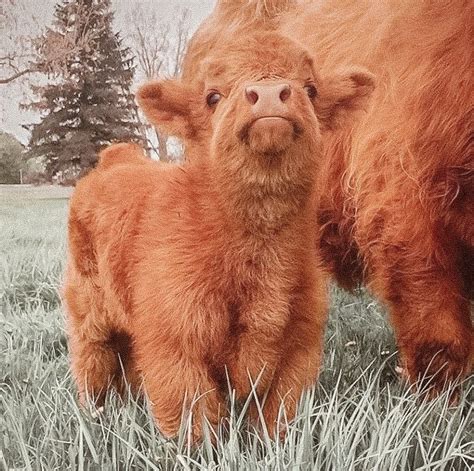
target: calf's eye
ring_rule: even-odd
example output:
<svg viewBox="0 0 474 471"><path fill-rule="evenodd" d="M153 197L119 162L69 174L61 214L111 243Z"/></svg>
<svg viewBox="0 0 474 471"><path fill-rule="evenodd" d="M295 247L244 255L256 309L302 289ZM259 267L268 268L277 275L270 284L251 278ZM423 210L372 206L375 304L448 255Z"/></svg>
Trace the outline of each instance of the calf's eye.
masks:
<svg viewBox="0 0 474 471"><path fill-rule="evenodd" d="M316 87L312 84L307 84L309 85L305 85L304 88L307 94L310 99L314 99L317 95L317 91Z"/></svg>
<svg viewBox="0 0 474 471"><path fill-rule="evenodd" d="M220 93L214 90L207 94L206 101L208 106L211 107L215 106L220 100L222 96Z"/></svg>

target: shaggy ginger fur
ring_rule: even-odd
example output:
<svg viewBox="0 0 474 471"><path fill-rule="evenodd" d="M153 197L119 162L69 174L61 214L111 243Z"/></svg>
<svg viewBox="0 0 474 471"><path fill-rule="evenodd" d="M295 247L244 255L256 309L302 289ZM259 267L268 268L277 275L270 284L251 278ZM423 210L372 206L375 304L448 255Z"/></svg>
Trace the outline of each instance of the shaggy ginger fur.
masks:
<svg viewBox="0 0 474 471"><path fill-rule="evenodd" d="M200 61L227 31L243 35L257 28L277 30L299 41L315 53L321 63L321 73L328 73L346 61L367 67L377 75L378 86L367 114L350 130L344 129L327 140L322 168L315 176L320 197L317 211L320 247L326 265L342 286L351 289L362 281L388 306L406 373L413 384L426 372L436 393L444 389L445 383L470 372L474 352L474 336L470 312L474 295L474 20L474 3L469 0L432 1L352 0L273 0L272 11L255 16L256 5L268 3L263 0L243 0L232 2L221 0L192 40L185 62L183 76L190 81L199 71Z"/></svg>
<svg viewBox="0 0 474 471"><path fill-rule="evenodd" d="M262 400L265 393L264 419L273 434L282 398L288 419L292 419L301 392L316 381L322 350L322 337L326 316L326 277L318 265L314 218L315 188L313 175L317 173L321 157L321 142L335 122L342 123L374 88L370 74L356 69L323 82L315 71L311 57L297 44L276 34L258 34L227 46L219 54L208 56L202 82L190 88L177 81L153 82L141 88L137 97L148 118L171 133L186 138L189 163L185 166L164 165L145 160L140 149L124 144L103 151L98 168L80 181L71 200L69 222L69 258L65 295L68 307L72 367L82 402L90 395L100 402L110 383L122 391L122 369L135 390L142 380L158 425L164 435L173 436L178 432L182 412L196 396L202 395L194 407L193 438L201 438L203 414L214 428L225 413L226 372L239 400L247 397L258 377L256 392Z"/></svg>

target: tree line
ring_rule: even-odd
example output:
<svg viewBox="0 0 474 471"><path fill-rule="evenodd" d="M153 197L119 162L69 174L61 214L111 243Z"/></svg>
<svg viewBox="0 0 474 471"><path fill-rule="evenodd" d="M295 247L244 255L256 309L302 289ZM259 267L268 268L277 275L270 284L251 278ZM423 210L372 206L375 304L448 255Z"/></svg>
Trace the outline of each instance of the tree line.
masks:
<svg viewBox="0 0 474 471"><path fill-rule="evenodd" d="M53 23L39 36L31 39L32 56L23 62L14 50L0 58L0 86L33 74L40 74L45 78L40 85L30 85L35 98L22 105L39 113L40 122L27 126L31 136L25 150L21 150L21 159L35 162L35 171L41 181L72 184L96 165L99 150L113 142L129 141L138 143L154 152L159 159L167 161L172 159L168 137L145 125L135 103L132 87L137 71L142 79L149 79L162 75L177 75L188 37L189 10L180 10L173 24L162 23L155 12L137 11L129 18L131 31L128 40L134 46L125 45L122 35L114 30L111 0L61 0L55 7ZM0 153L0 183L17 183L21 175L9 150ZM18 153L20 148L12 143L12 137L4 137L0 143L5 142Z"/></svg>

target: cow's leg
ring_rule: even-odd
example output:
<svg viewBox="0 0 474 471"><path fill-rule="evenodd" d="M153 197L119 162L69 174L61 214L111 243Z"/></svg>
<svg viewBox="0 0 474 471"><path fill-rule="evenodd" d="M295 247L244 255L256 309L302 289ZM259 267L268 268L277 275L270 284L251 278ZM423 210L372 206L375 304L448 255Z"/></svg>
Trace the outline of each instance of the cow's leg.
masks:
<svg viewBox="0 0 474 471"><path fill-rule="evenodd" d="M290 308L289 303L289 296L275 293L263 293L239 311L239 331L235 352L228 360L228 366L231 385L235 390L239 399L247 397L253 388L260 397L270 385L281 355L282 347L282 340L289 317Z"/></svg>
<svg viewBox="0 0 474 471"><path fill-rule="evenodd" d="M224 366L220 356L228 340L228 321L224 306L213 296L202 296L202 292L198 291L195 296L191 289L184 295L176 295L170 291L162 292L156 289L155 285L147 286L144 282L141 287L144 301L134 313L135 357L137 366L143 379L144 389L150 401L153 413L158 426L162 433L170 437L175 436L179 431L183 413L190 411L192 415L192 437L194 442L202 439L204 423L207 420L211 428L216 429L220 418L226 414L225 403L221 393L221 386L219 382ZM153 295L144 296L154 288Z"/></svg>
<svg viewBox="0 0 474 471"><path fill-rule="evenodd" d="M339 286L349 291L354 290L363 280L363 268L360 257L360 251L352 235L354 218L349 216L347 209L339 212L327 205L325 208L320 208L317 213L317 218L319 227L318 236L318 244L320 255L324 264L329 270L335 278Z"/></svg>
<svg viewBox="0 0 474 471"><path fill-rule="evenodd" d="M112 383L117 372L119 365L116 353L110 344L111 329L107 324L107 317L104 311L104 295L98 281L98 270L92 235L89 229L90 225L85 218L81 217L77 201L72 200L68 225L69 259L65 284L63 293L67 305L68 333L72 372L77 384L81 404L85 405L88 396L95 400L99 406L103 403L108 386Z"/></svg>
<svg viewBox="0 0 474 471"><path fill-rule="evenodd" d="M320 284L320 290L316 287L307 288L294 299L291 306L291 317L283 338L283 351L271 385L267 395L263 410L263 417L268 431L273 436L279 428L281 436L285 431L283 427L277 428L278 415L284 413L285 419L290 421L294 418L299 401L303 392L315 384L318 374L322 358L324 338L324 332L327 316L327 309L325 288ZM252 416L256 416L256 409L253 405Z"/></svg>
<svg viewBox="0 0 474 471"><path fill-rule="evenodd" d="M413 383L424 377L425 383L433 387L432 392L437 393L443 390L447 382L461 378L469 371L473 341L473 330L470 314L470 308L461 277L456 267L456 252L452 251L449 256L442 256L444 250L448 255L447 247L437 247L429 237L416 238L417 245L413 246L407 243L391 244L384 251L384 259L375 265L373 283L375 292L388 302L391 318L396 334L403 364L409 379Z"/></svg>
<svg viewBox="0 0 474 471"><path fill-rule="evenodd" d="M101 302L100 292L90 278L84 277L70 269L64 291L67 304L69 345L70 351L72 372L77 384L81 404L85 406L87 397L92 398L98 405L102 405L108 387L113 380L118 368L117 353L109 346L109 337L110 333L102 321Z"/></svg>
<svg viewBox="0 0 474 471"><path fill-rule="evenodd" d="M199 441L203 435L203 424L206 419L212 429L216 430L221 416L225 415L225 404L218 385L211 376L208 365L203 360L200 355L187 345L177 343L173 345L165 340L161 340L152 343L141 344L138 349L138 363L142 373L145 391L150 401L154 417L161 432L166 436L171 437L176 436L179 430L184 413L192 413L192 441Z"/></svg>

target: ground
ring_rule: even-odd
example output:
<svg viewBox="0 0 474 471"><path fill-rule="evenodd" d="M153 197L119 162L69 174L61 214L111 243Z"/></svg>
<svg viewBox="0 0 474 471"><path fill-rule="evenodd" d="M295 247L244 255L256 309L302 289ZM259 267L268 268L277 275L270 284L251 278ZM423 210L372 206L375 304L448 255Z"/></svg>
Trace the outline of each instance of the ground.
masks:
<svg viewBox="0 0 474 471"><path fill-rule="evenodd" d="M244 417L245 405L236 405L231 419L214 446L208 438L194 450L187 445L185 425L180 439L169 441L162 438L153 423L145 402L129 399L123 406L114 395L110 396L104 413L98 415L79 409L75 388L69 371L63 312L58 294L64 265L68 189L54 187L0 186L0 469L31 470L162 470L167 469L302 470L466 470L474 465L474 376L465 381L458 407L448 407L447 394L430 403L423 403L401 383L395 370L397 364L396 349L392 333L381 307L361 291L353 296L334 289L329 325L327 330L325 360L319 384L303 398L299 415L282 442L274 442L246 427Z"/></svg>

